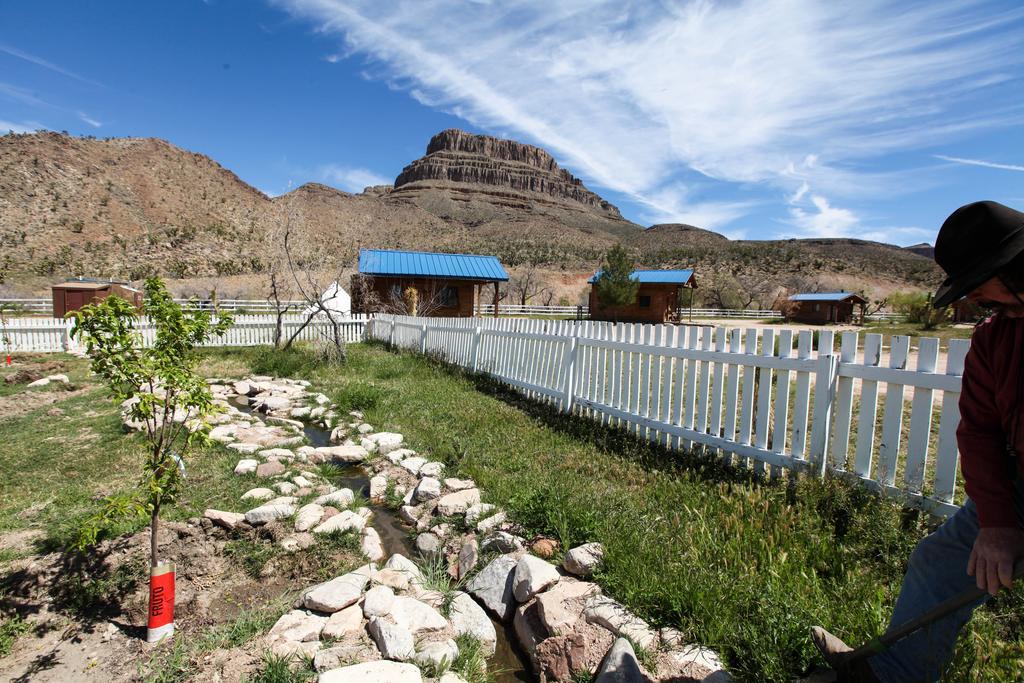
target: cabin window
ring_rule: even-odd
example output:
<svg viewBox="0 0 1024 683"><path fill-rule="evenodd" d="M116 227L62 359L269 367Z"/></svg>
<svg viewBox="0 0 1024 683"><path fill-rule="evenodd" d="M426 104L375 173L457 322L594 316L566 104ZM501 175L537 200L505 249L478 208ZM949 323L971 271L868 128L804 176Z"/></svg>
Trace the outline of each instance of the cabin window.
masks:
<svg viewBox="0 0 1024 683"><path fill-rule="evenodd" d="M819 303L815 303L813 307L813 311L817 313L818 312L820 311L820 305Z"/></svg>
<svg viewBox="0 0 1024 683"><path fill-rule="evenodd" d="M447 308L451 308L458 307L459 303L458 292L458 288L451 286L446 286L440 290L438 298L440 305Z"/></svg>
<svg viewBox="0 0 1024 683"><path fill-rule="evenodd" d="M649 308L651 305L651 296L647 295L640 295L639 298L639 306L642 308Z"/></svg>

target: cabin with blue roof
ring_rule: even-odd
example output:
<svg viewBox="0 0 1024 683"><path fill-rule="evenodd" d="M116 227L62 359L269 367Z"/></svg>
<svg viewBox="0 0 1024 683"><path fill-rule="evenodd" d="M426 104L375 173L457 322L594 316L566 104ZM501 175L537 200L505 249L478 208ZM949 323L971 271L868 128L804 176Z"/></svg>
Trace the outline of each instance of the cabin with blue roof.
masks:
<svg viewBox="0 0 1024 683"><path fill-rule="evenodd" d="M839 291L841 292L824 292L795 294L789 297L783 312L788 321L815 324L844 323L848 324L857 321L863 322L867 300L853 292ZM854 306L859 306L859 318L854 311Z"/></svg>
<svg viewBox="0 0 1024 683"><path fill-rule="evenodd" d="M472 317L478 299L481 303L485 285L493 285L493 303L497 312L500 283L508 281L509 276L495 256L367 249L362 249L359 256L358 274L352 277L353 311L357 313L391 313L443 317Z"/></svg>
<svg viewBox="0 0 1024 683"><path fill-rule="evenodd" d="M681 317L680 304L680 294L684 288L697 288L697 283L693 269L679 270L634 270L631 274L631 279L640 282L635 303L627 306L611 307L602 305L598 298L596 284L601 272L596 272L588 281L591 285L589 300L590 318L596 320L612 320L620 322L635 322L658 323L678 321Z"/></svg>

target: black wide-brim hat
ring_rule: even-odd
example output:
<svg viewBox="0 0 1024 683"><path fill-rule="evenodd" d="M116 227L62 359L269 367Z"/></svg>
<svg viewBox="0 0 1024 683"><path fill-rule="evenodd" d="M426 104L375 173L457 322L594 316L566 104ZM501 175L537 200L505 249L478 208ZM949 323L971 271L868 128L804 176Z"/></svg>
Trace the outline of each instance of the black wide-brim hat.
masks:
<svg viewBox="0 0 1024 683"><path fill-rule="evenodd" d="M936 239L935 260L948 275L937 291L933 300L933 307L941 308L962 298L995 275L997 271L1024 251L1024 213L993 201L981 201L962 206L951 214L943 224Z"/></svg>

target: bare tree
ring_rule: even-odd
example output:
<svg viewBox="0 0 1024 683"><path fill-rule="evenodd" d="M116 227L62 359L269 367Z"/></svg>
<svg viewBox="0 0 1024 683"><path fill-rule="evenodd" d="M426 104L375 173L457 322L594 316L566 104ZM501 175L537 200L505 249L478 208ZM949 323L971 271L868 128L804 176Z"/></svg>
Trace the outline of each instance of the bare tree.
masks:
<svg viewBox="0 0 1024 683"><path fill-rule="evenodd" d="M553 293L548 287L542 287L536 266L532 263L522 270L510 279L509 288L514 301L523 306L528 305L529 301L545 294L550 294L547 298L548 303L553 297Z"/></svg>
<svg viewBox="0 0 1024 683"><path fill-rule="evenodd" d="M369 275L358 275L352 279L353 301L358 303L360 311L377 312L397 315L430 316L445 308L450 308L452 304L450 287L442 282L430 282L425 286L408 285L404 287L396 287L382 295L374 285L374 278Z"/></svg>

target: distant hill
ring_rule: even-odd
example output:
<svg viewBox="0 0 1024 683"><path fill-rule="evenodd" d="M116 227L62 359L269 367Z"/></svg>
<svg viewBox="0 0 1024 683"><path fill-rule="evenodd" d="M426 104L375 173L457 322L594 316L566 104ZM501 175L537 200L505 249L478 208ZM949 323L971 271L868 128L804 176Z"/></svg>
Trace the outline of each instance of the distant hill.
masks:
<svg viewBox="0 0 1024 683"><path fill-rule="evenodd" d="M940 278L935 263L915 250L855 240L732 241L721 235L690 225L666 224L645 228L622 218L617 208L590 190L539 147L448 129L430 139L424 156L407 165L391 185L368 188L355 195L311 182L272 200L211 159L154 138L82 138L49 132L0 136L0 285L6 293L42 293L50 283L70 275L107 276L137 280L153 272L182 282L234 282L235 295L262 296L260 231L293 215L302 216L302 227L338 245L337 253L350 259L359 247L399 248L496 254L513 272L533 267L560 297L576 301L607 248L618 241L633 251L640 265L648 267L694 266L705 282L735 278L764 283L765 288L838 287L886 291L929 287Z"/></svg>
<svg viewBox="0 0 1024 683"><path fill-rule="evenodd" d="M935 250L934 246L927 243L921 243L911 246L905 247L906 250L933 260L934 257Z"/></svg>

